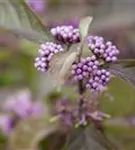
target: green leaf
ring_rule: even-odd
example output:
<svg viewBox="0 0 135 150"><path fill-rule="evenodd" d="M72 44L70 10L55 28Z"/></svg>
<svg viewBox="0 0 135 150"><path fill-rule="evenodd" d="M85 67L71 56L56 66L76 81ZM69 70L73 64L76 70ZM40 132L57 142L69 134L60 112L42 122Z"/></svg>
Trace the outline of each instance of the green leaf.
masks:
<svg viewBox="0 0 135 150"><path fill-rule="evenodd" d="M135 92L133 88L128 83L124 81L119 78L112 78L111 82L109 83L108 90L106 92L110 95L106 95L106 93L103 93L99 100L100 104L100 107L102 111L110 115L112 118L115 117L127 116L133 114L135 111L134 107L135 103L134 96L135 98Z"/></svg>
<svg viewBox="0 0 135 150"><path fill-rule="evenodd" d="M49 35L47 27L46 27L36 15L34 12L32 12L25 2L24 0L16 0L10 1L12 0L8 0L0 2L0 28L2 29L6 29L12 32L12 33L28 39L31 40L38 42L42 42L47 40L49 39Z"/></svg>
<svg viewBox="0 0 135 150"><path fill-rule="evenodd" d="M135 78L134 74L135 72L135 68L131 67L133 68L126 68L118 64L119 65L116 64L115 66L115 64L111 66L110 69L110 70L112 73L113 74L117 77L119 77L125 81L130 84L134 87L135 85Z"/></svg>
<svg viewBox="0 0 135 150"><path fill-rule="evenodd" d="M80 22L79 27L82 40L82 42L87 35L89 30L89 27L93 19L94 18L89 16L85 18L83 18Z"/></svg>
<svg viewBox="0 0 135 150"><path fill-rule="evenodd" d="M124 60L119 60L114 64L122 64L123 67L129 67L127 68L131 67L135 67L135 59L122 59Z"/></svg>
<svg viewBox="0 0 135 150"><path fill-rule="evenodd" d="M64 132L57 130L55 131L54 131L49 134L43 139L39 142L39 146L41 150L61 150L61 149L66 142L66 134Z"/></svg>
<svg viewBox="0 0 135 150"><path fill-rule="evenodd" d="M70 136L66 145L63 150L113 150L115 149L111 143L107 140L105 136L95 129L95 128L91 126L86 128L81 128L75 129L73 130L71 136Z"/></svg>
<svg viewBox="0 0 135 150"><path fill-rule="evenodd" d="M114 139L116 139L114 140L118 143L117 144L121 145L118 147L122 147L118 149L120 150L133 150L135 147L135 141L134 143L135 135L135 130L134 126L126 125L126 126L122 124L120 125L109 124L108 126L108 123L105 127L105 131L108 135L109 136Z"/></svg>

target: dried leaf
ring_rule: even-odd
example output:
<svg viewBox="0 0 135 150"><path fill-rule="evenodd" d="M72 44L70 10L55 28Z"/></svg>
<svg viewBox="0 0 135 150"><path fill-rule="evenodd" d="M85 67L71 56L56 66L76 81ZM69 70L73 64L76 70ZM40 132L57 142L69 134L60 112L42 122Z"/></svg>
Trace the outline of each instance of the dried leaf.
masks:
<svg viewBox="0 0 135 150"><path fill-rule="evenodd" d="M89 27L93 19L94 18L89 16L85 18L83 18L80 22L80 23L79 27L82 39L82 42L87 35L89 30Z"/></svg>

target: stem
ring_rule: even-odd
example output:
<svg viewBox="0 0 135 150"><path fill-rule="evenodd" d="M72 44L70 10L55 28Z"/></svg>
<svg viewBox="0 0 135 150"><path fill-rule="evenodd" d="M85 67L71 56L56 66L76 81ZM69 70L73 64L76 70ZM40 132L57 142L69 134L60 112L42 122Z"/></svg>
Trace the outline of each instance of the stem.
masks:
<svg viewBox="0 0 135 150"><path fill-rule="evenodd" d="M80 62L83 48L84 42L83 40L77 50L78 62ZM80 95L82 95L85 89L83 86L83 82L84 81L80 80L78 82L78 91Z"/></svg>
<svg viewBox="0 0 135 150"><path fill-rule="evenodd" d="M69 51L71 46L71 44L69 44L66 46L66 50Z"/></svg>
<svg viewBox="0 0 135 150"><path fill-rule="evenodd" d="M84 42L83 40L77 50L78 60L79 63L81 58L83 48Z"/></svg>
<svg viewBox="0 0 135 150"><path fill-rule="evenodd" d="M78 90L80 95L82 95L84 91L83 82L84 81L80 80L78 82Z"/></svg>

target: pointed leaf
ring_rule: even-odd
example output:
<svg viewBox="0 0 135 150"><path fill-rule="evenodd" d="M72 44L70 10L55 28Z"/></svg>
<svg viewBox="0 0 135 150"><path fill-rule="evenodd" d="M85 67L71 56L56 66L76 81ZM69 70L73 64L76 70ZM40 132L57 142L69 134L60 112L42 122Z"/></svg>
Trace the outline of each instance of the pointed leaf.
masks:
<svg viewBox="0 0 135 150"><path fill-rule="evenodd" d="M37 40L37 42L39 42L43 41L48 40L49 37L48 30L45 26L36 15L34 12L32 12L25 2L25 0L15 0L13 1L8 0L0 2L0 28L2 29L6 29L10 31L14 34L16 34L20 36L24 37L30 40L34 39L33 38Z"/></svg>
<svg viewBox="0 0 135 150"><path fill-rule="evenodd" d="M94 18L89 16L85 18L83 18L80 22L80 23L79 27L82 40L83 41L85 37L86 37L88 33L89 27L93 19Z"/></svg>
<svg viewBox="0 0 135 150"><path fill-rule="evenodd" d="M107 140L103 134L102 134L94 128L92 127L89 127L85 128L79 128L73 131L71 135L68 140L68 142L64 149L65 150L114 150L114 148L112 144L111 145L109 141L107 141Z"/></svg>
<svg viewBox="0 0 135 150"><path fill-rule="evenodd" d="M55 55L51 61L50 70L51 75L53 79L53 83L55 87L56 86L60 88L63 83L64 85L64 82L68 76L68 73L70 68L72 64L75 61L77 54L78 53L69 51L67 52L63 52L56 55Z"/></svg>
<svg viewBox="0 0 135 150"><path fill-rule="evenodd" d="M134 74L135 72L135 68L131 67L133 68L124 68L123 66L119 65L112 65L110 68L110 70L112 73L113 74L117 77L119 77L125 81L130 84L134 87L135 85L135 78Z"/></svg>
<svg viewBox="0 0 135 150"><path fill-rule="evenodd" d="M117 64L121 64L125 67L135 67L135 59L122 59L124 60L119 60L115 63Z"/></svg>
<svg viewBox="0 0 135 150"><path fill-rule="evenodd" d="M55 131L54 131L49 134L43 139L40 141L39 146L40 147L42 148L40 149L51 150L61 150L61 149L66 142L66 134L64 132L57 130Z"/></svg>
<svg viewBox="0 0 135 150"><path fill-rule="evenodd" d="M72 52L66 59L60 71L60 77L64 79L66 76L68 72L71 67L71 66L75 60L77 56L77 53L76 52Z"/></svg>

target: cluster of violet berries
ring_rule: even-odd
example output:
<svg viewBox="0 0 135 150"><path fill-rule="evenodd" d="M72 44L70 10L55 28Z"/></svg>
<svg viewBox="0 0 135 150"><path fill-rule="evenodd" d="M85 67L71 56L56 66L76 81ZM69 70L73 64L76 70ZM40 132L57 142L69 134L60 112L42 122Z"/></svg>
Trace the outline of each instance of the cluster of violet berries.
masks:
<svg viewBox="0 0 135 150"><path fill-rule="evenodd" d="M100 67L100 62L101 58L105 63L111 63L116 61L117 59L117 55L119 54L119 50L110 41L105 42L103 38L104 37L94 36L88 36L87 39L88 48L93 54L92 56L84 58L81 58L80 62L74 62L72 66L72 70L71 73L73 77L76 81L81 80L85 80L85 87L90 89L91 92L97 92L101 91L105 88L108 83L110 79L110 73L106 70ZM39 52L39 56L35 58L35 67L36 67L38 71L45 72L49 69L49 65L53 55L60 52L64 51L64 50L61 45L53 43L54 42L46 42L45 44L41 44L41 45L38 52ZM56 40L66 45L78 43L80 42L80 36L79 29L72 26L57 26L59 27L52 28L50 31L52 35L56 38Z"/></svg>
<svg viewBox="0 0 135 150"><path fill-rule="evenodd" d="M92 76L88 81L86 84L86 87L91 89L91 92L95 92L104 90L105 86L107 85L110 80L110 72L105 70L106 69L99 69L101 70L97 70L93 72Z"/></svg>
<svg viewBox="0 0 135 150"><path fill-rule="evenodd" d="M35 58L35 64L34 64L38 71L45 72L49 69L50 62L54 54L56 54L65 50L63 48L60 44L58 44L51 42L46 42L45 44L41 44L39 49L38 51L39 55ZM79 29L75 28L71 26L58 26L60 27L53 28L51 29L51 33L56 39L58 41L65 44L74 44L80 42Z"/></svg>
<svg viewBox="0 0 135 150"><path fill-rule="evenodd" d="M111 44L113 43L109 41L105 42L103 38L98 36L88 36L87 39L88 46L89 48L93 53L94 54L99 58L102 58L105 62L109 63L107 62L115 62L117 59L117 55L119 54L119 50L117 49L115 45Z"/></svg>
<svg viewBox="0 0 135 150"><path fill-rule="evenodd" d="M52 42L46 42L45 44L41 44L41 45L38 51L39 53L39 57L38 55L35 59L35 67L36 67L38 71L45 72L49 69L49 64L51 59L53 55L59 52L65 51L64 50L61 45L56 44Z"/></svg>
<svg viewBox="0 0 135 150"><path fill-rule="evenodd" d="M103 91L110 80L110 72L101 67L100 64L101 58L104 62L105 63L111 63L116 61L117 59L117 55L119 54L119 50L110 42L109 41L105 43L104 39L102 37L96 36L88 36L87 38L87 42L89 49L93 54L91 57L87 57L80 60L80 62L72 64L72 70L71 72L74 77L75 80L85 80L85 87L90 89L91 92L94 93L98 92Z"/></svg>
<svg viewBox="0 0 135 150"><path fill-rule="evenodd" d="M74 77L75 80L82 80L84 78L88 78L93 71L98 69L99 63L99 62L94 55L93 56L84 58L81 59L79 63L74 63L72 66L72 72L71 72Z"/></svg>
<svg viewBox="0 0 135 150"><path fill-rule="evenodd" d="M19 121L24 119L28 117L38 117L42 115L43 111L43 106L38 102L33 102L30 97L29 95L30 94L25 91L21 91L8 99L7 100L3 107L3 115L0 115L0 130L1 132L2 130L3 134L8 135L10 134L12 130Z"/></svg>
<svg viewBox="0 0 135 150"><path fill-rule="evenodd" d="M80 42L80 38L79 29L75 28L72 26L59 26L55 28L52 28L51 30L51 34L59 41L60 41L65 44L74 44Z"/></svg>

